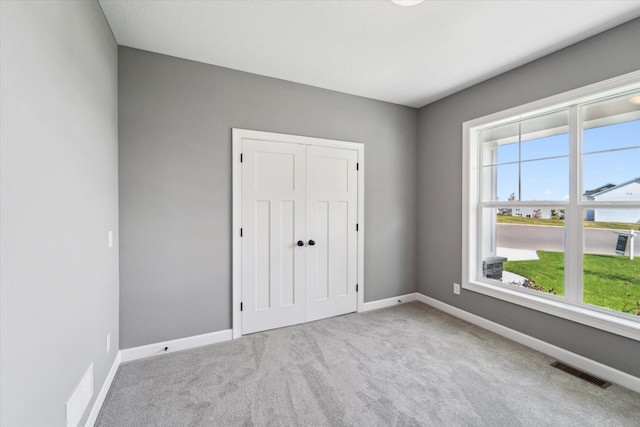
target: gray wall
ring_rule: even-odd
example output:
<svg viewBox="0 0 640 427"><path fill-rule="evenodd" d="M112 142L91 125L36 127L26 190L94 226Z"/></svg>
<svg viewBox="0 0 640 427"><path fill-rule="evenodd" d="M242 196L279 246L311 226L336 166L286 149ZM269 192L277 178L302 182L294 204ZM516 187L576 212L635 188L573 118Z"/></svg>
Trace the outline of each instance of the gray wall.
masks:
<svg viewBox="0 0 640 427"><path fill-rule="evenodd" d="M1 1L1 142L0 149L1 259L1 348L0 425L5 426L66 426L65 405L90 363L94 362L94 401L118 352L118 259L117 238L113 250L107 247L107 230L118 231L117 159L117 46L97 2L13 2ZM111 333L112 349L107 355L105 342L107 333Z"/></svg>
<svg viewBox="0 0 640 427"><path fill-rule="evenodd" d="M640 69L640 19L628 23L422 108L419 113L419 140L418 155L420 166L418 173L419 262L418 271L419 292L444 302L631 374L640 377L640 343L625 338L517 306L469 291L463 291L461 296L453 296L452 283L461 281L461 260L462 122Z"/></svg>
<svg viewBox="0 0 640 427"><path fill-rule="evenodd" d="M121 347L126 348L231 328L231 131L233 127L361 142L365 143L365 300L370 301L416 291L415 256L417 110L307 86L128 48L119 47L120 197Z"/></svg>

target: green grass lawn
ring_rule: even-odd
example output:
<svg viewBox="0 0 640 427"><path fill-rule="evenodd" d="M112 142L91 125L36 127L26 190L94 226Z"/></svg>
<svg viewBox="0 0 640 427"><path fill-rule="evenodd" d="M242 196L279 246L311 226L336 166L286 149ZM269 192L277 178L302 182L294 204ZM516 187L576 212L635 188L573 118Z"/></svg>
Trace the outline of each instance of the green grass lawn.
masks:
<svg viewBox="0 0 640 427"><path fill-rule="evenodd" d="M626 257L621 256L585 254L584 259L584 299L586 303L609 308L614 310L634 313L640 308L637 304L640 300L640 259L630 260ZM503 266L505 271L509 271L528 278L543 288L543 292L550 292L559 295L564 295L564 253L559 252L537 251L540 260L514 261L506 261Z"/></svg>
<svg viewBox="0 0 640 427"><path fill-rule="evenodd" d="M564 220L555 219L528 218L524 217L503 215L497 215L497 223L519 224L524 225L536 225L559 226L564 226ZM621 230L629 230L631 229L636 230L640 229L640 225L632 223L610 222L602 222L586 221L583 222L585 228L597 228Z"/></svg>

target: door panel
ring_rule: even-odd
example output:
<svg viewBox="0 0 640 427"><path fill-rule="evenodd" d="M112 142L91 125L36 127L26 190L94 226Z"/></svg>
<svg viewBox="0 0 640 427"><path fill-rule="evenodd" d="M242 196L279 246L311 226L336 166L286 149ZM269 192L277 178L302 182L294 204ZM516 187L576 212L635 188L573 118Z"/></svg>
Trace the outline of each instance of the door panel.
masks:
<svg viewBox="0 0 640 427"><path fill-rule="evenodd" d="M357 152L353 150L312 146L307 148L307 240L314 240L317 244L307 248L307 295L307 321L315 320L356 311L357 307L356 285L357 281L357 178Z"/></svg>
<svg viewBox="0 0 640 427"><path fill-rule="evenodd" d="M295 217L295 203L292 201L283 201L281 204L281 229L279 246L280 252L281 267L280 288L280 306L288 306L295 303L295 274L296 245L291 243L296 242Z"/></svg>
<svg viewBox="0 0 640 427"><path fill-rule="evenodd" d="M254 257L255 267L255 279L254 283L255 291L255 305L256 311L270 307L271 289L271 268L270 257L271 253L270 246L270 229L271 205L270 201L259 200L255 202L255 253Z"/></svg>
<svg viewBox="0 0 640 427"><path fill-rule="evenodd" d="M308 265L309 273L315 275L314 280L309 282L309 289L314 290L313 295L315 295L315 300L321 300L328 299L330 295L329 288L329 278L327 269L320 269L316 267L319 265L328 265L328 253L329 229L329 223L330 205L328 201L317 201L315 204L315 217L312 228L314 232L310 234L314 239L318 247L310 247L312 253L308 258Z"/></svg>
<svg viewBox="0 0 640 427"><path fill-rule="evenodd" d="M348 159L322 156L315 157L316 169L322 172L316 174L315 178L316 180L314 184L317 191L324 192L348 192L349 176L349 164Z"/></svg>
<svg viewBox="0 0 640 427"><path fill-rule="evenodd" d="M255 189L265 191L295 191L295 155L288 153L275 153L271 152L257 151L255 154Z"/></svg>
<svg viewBox="0 0 640 427"><path fill-rule="evenodd" d="M330 276L331 295L338 297L343 296L348 294L349 284L349 243L348 239L349 235L349 224L353 225L353 220L349 218L348 203L344 201L339 201L334 203L331 217L331 222L332 226L330 230L329 249L330 258L329 262L331 277Z"/></svg>
<svg viewBox="0 0 640 427"><path fill-rule="evenodd" d="M243 160L242 175L242 299L243 303L242 320L242 334L302 323L306 320L305 265L305 247L297 247L296 241L305 239L306 180L305 173L305 146L294 144L245 139L242 143Z"/></svg>

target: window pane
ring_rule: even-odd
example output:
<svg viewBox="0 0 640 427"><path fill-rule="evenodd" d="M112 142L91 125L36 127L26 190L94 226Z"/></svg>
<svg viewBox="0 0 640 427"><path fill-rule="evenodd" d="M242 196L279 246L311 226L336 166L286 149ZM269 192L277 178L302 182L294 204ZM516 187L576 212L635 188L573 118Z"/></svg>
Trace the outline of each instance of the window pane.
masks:
<svg viewBox="0 0 640 427"><path fill-rule="evenodd" d="M519 164L506 164L508 165L488 166L483 167L483 201L509 201L512 197L517 200L519 196Z"/></svg>
<svg viewBox="0 0 640 427"><path fill-rule="evenodd" d="M481 151L483 170L483 178L482 201L521 201L550 200L565 201L568 194L569 182L569 160L568 111L564 110L485 130L481 134Z"/></svg>
<svg viewBox="0 0 640 427"><path fill-rule="evenodd" d="M588 153L623 148L628 148L640 146L640 120L636 120L627 122L605 126L584 130L583 135L583 152Z"/></svg>
<svg viewBox="0 0 640 427"><path fill-rule="evenodd" d="M608 201L640 201L640 148L592 154L583 155L583 183L584 187L583 200Z"/></svg>
<svg viewBox="0 0 640 427"><path fill-rule="evenodd" d="M522 161L539 159L551 157L564 156L569 156L569 134L563 134L556 136L527 141L522 143Z"/></svg>
<svg viewBox="0 0 640 427"><path fill-rule="evenodd" d="M564 210L557 208L534 208L516 207L506 204L500 208L484 208L482 220L482 277L501 281L502 283L556 295L563 296L564 290Z"/></svg>
<svg viewBox="0 0 640 427"><path fill-rule="evenodd" d="M637 248L640 224L640 209L598 209L584 209L585 218L583 231L584 241L583 268L583 302L629 314L640 314L640 257L640 252ZM631 247L634 246L633 255L633 260L631 256ZM631 237L632 232L638 237Z"/></svg>
<svg viewBox="0 0 640 427"><path fill-rule="evenodd" d="M568 110L559 110L561 111L554 112L520 121L521 141L539 140L558 135L568 134ZM568 144L566 150L563 154L568 154Z"/></svg>
<svg viewBox="0 0 640 427"><path fill-rule="evenodd" d="M500 162L517 161L519 157L519 131L520 127L518 122L503 125L483 130L481 134L481 140L483 148L483 165L498 163L498 158L491 155L492 151L504 146L511 147L504 150L500 149L506 154L502 155L506 157L509 150L515 150L515 156L513 152L512 155L499 160Z"/></svg>
<svg viewBox="0 0 640 427"><path fill-rule="evenodd" d="M583 131L583 153L640 146L640 91L591 104L583 107L582 112L583 121L582 125Z"/></svg>
<svg viewBox="0 0 640 427"><path fill-rule="evenodd" d="M565 158L560 158L534 161L522 163L521 180L521 201L532 201L547 200L564 201L569 199L569 160L566 156Z"/></svg>
<svg viewBox="0 0 640 427"><path fill-rule="evenodd" d="M507 144L503 144L498 146L497 151L497 163L502 164L512 162L519 162L519 143L509 143Z"/></svg>
<svg viewBox="0 0 640 427"><path fill-rule="evenodd" d="M568 200L569 184L569 158L556 158L550 159L483 167L483 201L533 201L547 200L564 201Z"/></svg>
<svg viewBox="0 0 640 427"><path fill-rule="evenodd" d="M582 125L583 155L582 153L583 168L582 187L584 200L615 201L640 200L640 190L638 180L640 176L640 91L591 104L582 108L583 121Z"/></svg>
<svg viewBox="0 0 640 427"><path fill-rule="evenodd" d="M505 125L496 128L483 131L481 135L482 147L482 165L492 165L519 161L519 128L517 123L513 124Z"/></svg>

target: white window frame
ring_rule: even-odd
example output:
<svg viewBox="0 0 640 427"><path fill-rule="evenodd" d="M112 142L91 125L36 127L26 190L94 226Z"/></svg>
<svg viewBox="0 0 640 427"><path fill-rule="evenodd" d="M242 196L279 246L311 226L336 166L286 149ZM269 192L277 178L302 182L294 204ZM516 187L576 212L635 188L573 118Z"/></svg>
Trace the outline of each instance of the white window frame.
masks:
<svg viewBox="0 0 640 427"><path fill-rule="evenodd" d="M472 120L463 123L462 148L463 155L462 228L462 288L472 291L640 341L640 320L625 314L583 303L580 275L582 271L582 252L578 242L582 242L582 209L596 206L605 208L607 203L582 201L580 188L581 166L579 147L581 146L580 117L579 105L606 97L640 88L640 70L628 74ZM569 202L531 202L529 206L565 208L565 250L568 254L565 263L565 296L562 298L532 290L505 285L495 280L481 278L482 268L480 257L480 247L482 232L480 209L484 207L503 206L506 202L480 202L481 171L478 130L555 111L563 108L569 110L570 160L571 179L569 188L571 195ZM640 208L640 202L623 203L615 202L610 205L622 208ZM527 206L527 202L520 202L517 207Z"/></svg>

